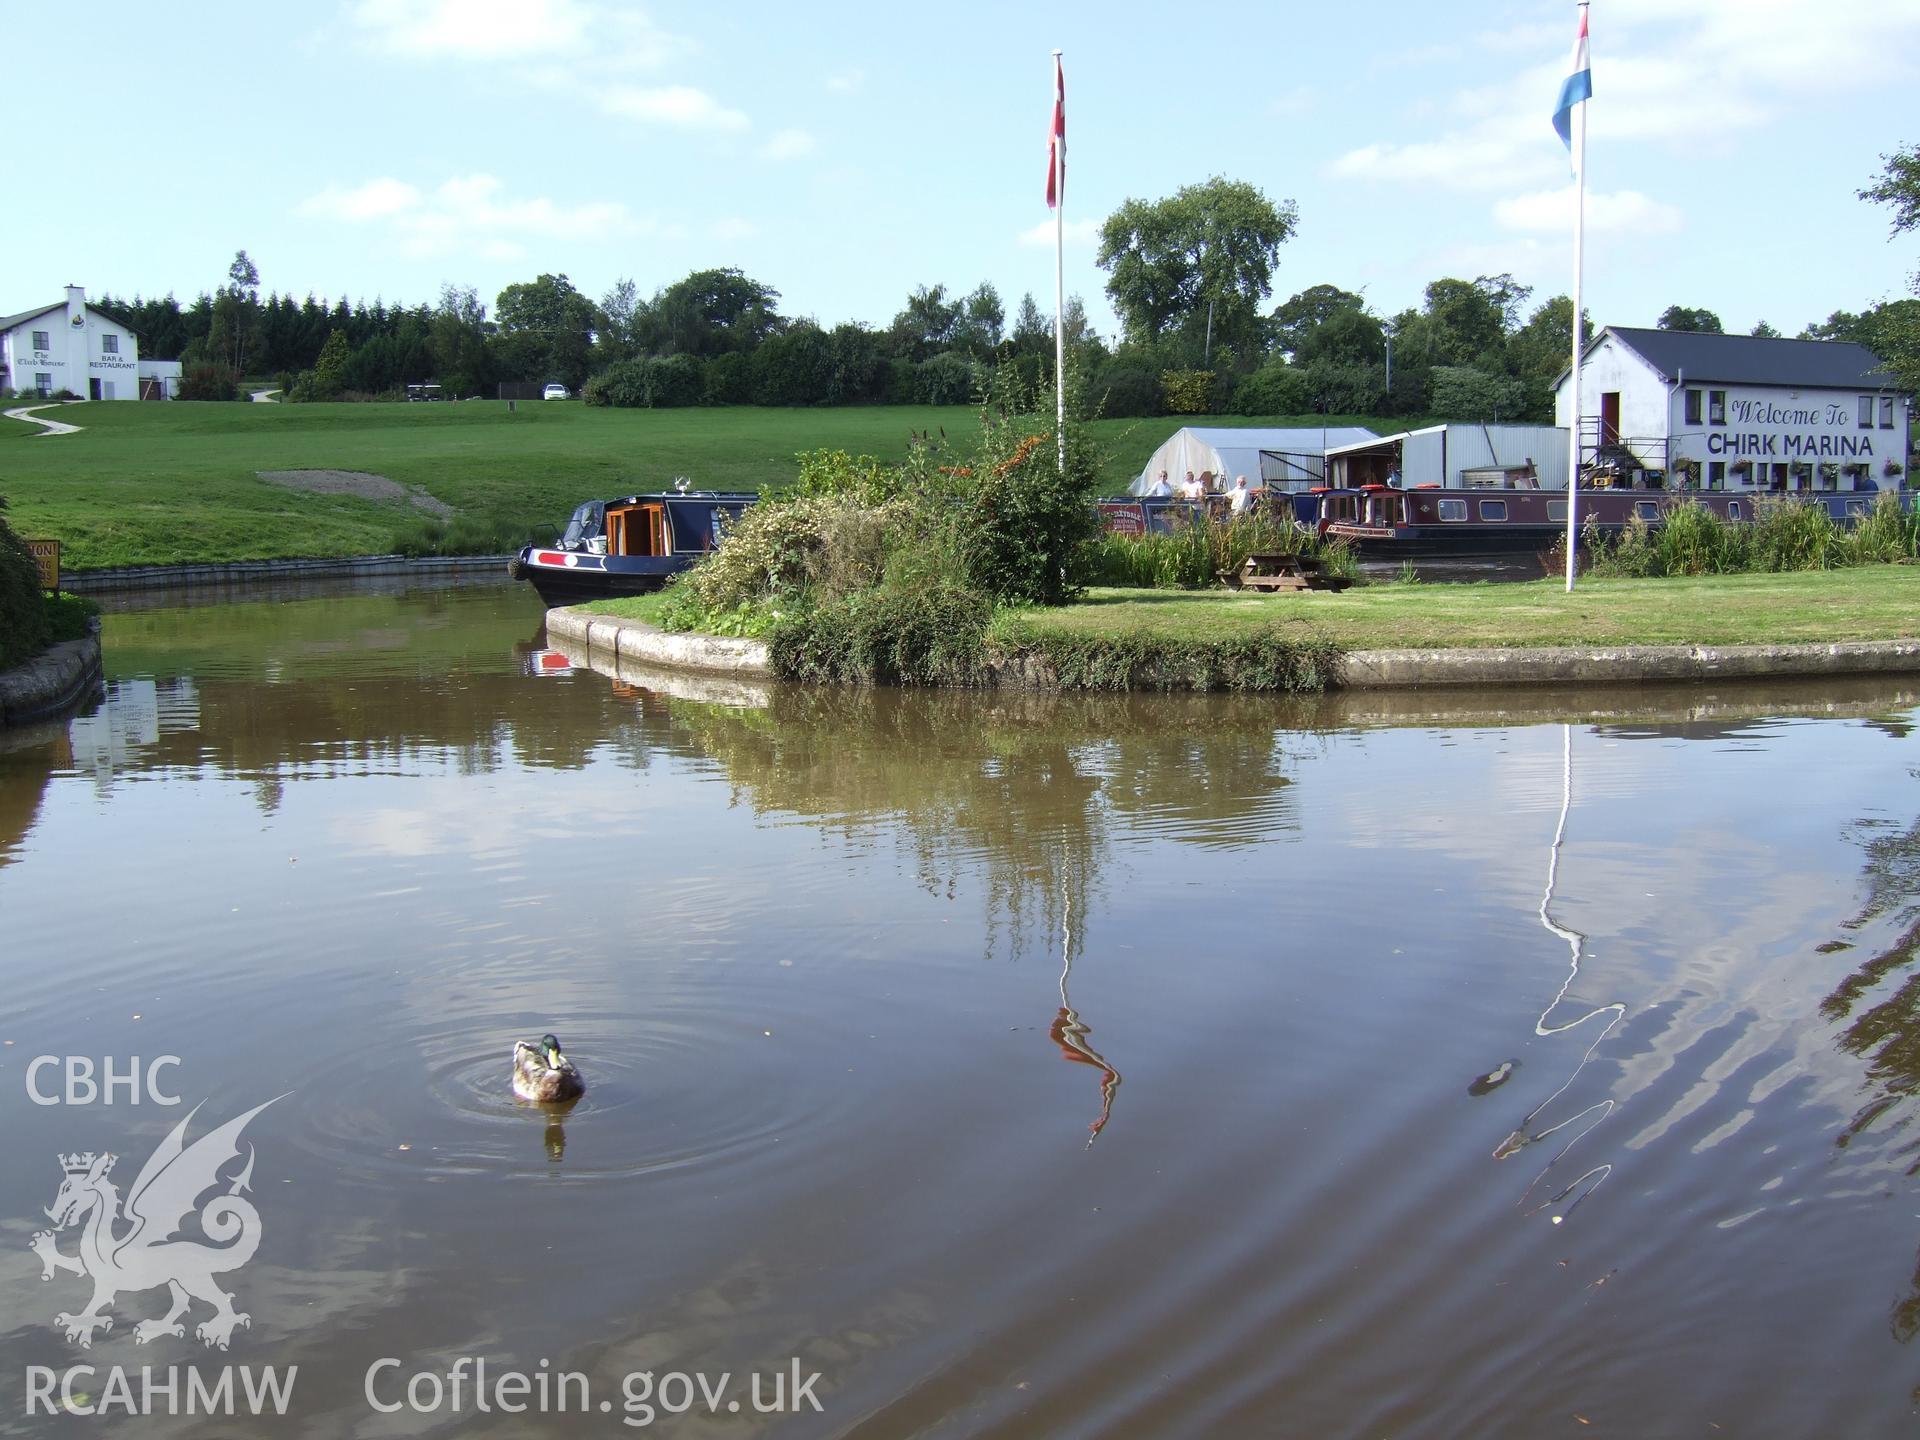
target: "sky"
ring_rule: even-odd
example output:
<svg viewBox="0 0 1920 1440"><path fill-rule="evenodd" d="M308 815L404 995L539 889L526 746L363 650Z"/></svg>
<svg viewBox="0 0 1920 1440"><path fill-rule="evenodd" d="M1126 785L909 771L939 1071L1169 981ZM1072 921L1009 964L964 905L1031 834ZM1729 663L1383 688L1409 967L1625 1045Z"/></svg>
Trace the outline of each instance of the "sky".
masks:
<svg viewBox="0 0 1920 1440"><path fill-rule="evenodd" d="M1298 233L1282 248L1270 304L1320 282L1359 292L1383 316L1417 304L1429 280L1510 272L1540 300L1571 290L1572 171L1549 118L1571 53L1577 10L1564 0L1084 4L631 4L618 0L297 0L284 4L100 0L72 9L10 0L0 11L0 44L16 89L38 75L37 146L15 125L15 187L39 149L49 190L0 229L0 313L56 301L70 282L122 297L212 290L244 247L269 291L409 303L436 300L444 283L473 287L488 305L504 285L558 272L596 299L625 278L645 296L697 269L734 265L780 293L783 314L886 325L917 285L996 286L1011 317L1023 291L1051 311L1054 255L1044 184L1054 47L1064 50L1068 131L1065 278L1103 334L1117 329L1095 258L1099 223L1127 198L1158 199L1219 174L1298 205ZM1889 241L1889 212L1856 198L1891 150L1920 141L1920 0L1593 0L1584 304L1598 324L1649 325L1672 303L1714 310L1732 331L1764 319L1789 335L1830 313L1904 295L1920 254L1912 235Z"/></svg>

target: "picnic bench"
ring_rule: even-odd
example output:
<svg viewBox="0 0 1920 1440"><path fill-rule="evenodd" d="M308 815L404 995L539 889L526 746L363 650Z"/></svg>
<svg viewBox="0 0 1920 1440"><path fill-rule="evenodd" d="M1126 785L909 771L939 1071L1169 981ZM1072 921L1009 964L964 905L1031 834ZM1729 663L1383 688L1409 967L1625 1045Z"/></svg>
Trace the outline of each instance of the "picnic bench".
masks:
<svg viewBox="0 0 1920 1440"><path fill-rule="evenodd" d="M1327 574L1319 557L1291 552L1255 552L1249 554L1238 572L1223 572L1221 577L1231 588L1261 591L1343 590L1352 583L1349 577Z"/></svg>

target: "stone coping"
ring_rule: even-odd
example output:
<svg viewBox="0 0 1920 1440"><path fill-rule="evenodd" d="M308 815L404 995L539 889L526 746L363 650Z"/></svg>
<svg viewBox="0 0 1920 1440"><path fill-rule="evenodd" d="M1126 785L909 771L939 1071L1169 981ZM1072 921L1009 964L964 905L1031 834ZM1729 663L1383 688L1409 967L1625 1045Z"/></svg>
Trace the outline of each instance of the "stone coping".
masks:
<svg viewBox="0 0 1920 1440"><path fill-rule="evenodd" d="M1343 663L1340 689L1405 689L1443 687L1583 686L1906 673L1920 671L1920 638L1903 640L1742 646L1586 646L1557 648L1364 650L1348 652ZM562 607L547 611L548 634L648 664L755 678L773 678L766 645L758 640L664 632L644 622ZM1023 667L1004 667L996 672L1002 684L1019 685Z"/></svg>
<svg viewBox="0 0 1920 1440"><path fill-rule="evenodd" d="M0 726L23 724L60 713L77 702L99 682L102 673L100 641L97 634L58 644L26 663L0 673Z"/></svg>

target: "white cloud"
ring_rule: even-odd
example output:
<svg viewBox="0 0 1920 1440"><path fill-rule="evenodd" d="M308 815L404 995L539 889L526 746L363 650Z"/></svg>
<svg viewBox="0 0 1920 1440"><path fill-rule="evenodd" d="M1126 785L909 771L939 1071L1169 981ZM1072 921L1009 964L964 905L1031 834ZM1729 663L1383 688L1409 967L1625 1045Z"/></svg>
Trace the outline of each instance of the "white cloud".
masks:
<svg viewBox="0 0 1920 1440"><path fill-rule="evenodd" d="M1848 89L1899 83L1914 76L1920 43L1920 0L1698 0L1683 8L1664 0L1611 0L1593 38L1594 99L1587 113L1593 145L1638 141L1696 157L1705 149L1726 150L1740 135L1790 117L1815 100L1819 76L1842 77ZM1337 178L1397 183L1422 182L1465 191L1544 189L1567 173L1566 156L1548 125L1552 100L1564 76L1572 39L1570 15L1554 35L1538 20L1478 38L1475 51L1537 56L1537 63L1502 74L1496 84L1461 87L1439 101L1416 140L1383 137L1343 153L1327 168ZM1402 55L1394 63L1430 63L1434 55Z"/></svg>
<svg viewBox="0 0 1920 1440"><path fill-rule="evenodd" d="M1098 239L1101 222L1095 219L1067 220L1063 227L1065 244L1076 246L1090 244ZM1020 234L1019 241L1022 245L1051 247L1055 244L1056 222L1048 218Z"/></svg>
<svg viewBox="0 0 1920 1440"><path fill-rule="evenodd" d="M475 251L490 259L520 259L527 253L524 239L591 240L650 233L654 223L633 217L621 203L591 202L569 206L544 197L515 198L506 194L503 182L489 174L452 177L429 192L386 176L349 189L333 185L299 203L295 213L305 218L383 227L403 254L419 259L459 251Z"/></svg>
<svg viewBox="0 0 1920 1440"><path fill-rule="evenodd" d="M349 190L334 185L301 202L295 213L306 218L360 222L398 214L413 208L420 203L420 194L416 187L389 177L380 177Z"/></svg>
<svg viewBox="0 0 1920 1440"><path fill-rule="evenodd" d="M750 128L751 121L743 112L724 106L703 90L688 85L672 85L658 88L617 87L605 94L600 101L601 108L610 114L647 123L738 133Z"/></svg>
<svg viewBox="0 0 1920 1440"><path fill-rule="evenodd" d="M1585 206L1585 228L1594 232L1625 231L1641 234L1668 234L1681 228L1685 218L1679 209L1630 189L1609 193L1588 193ZM1522 232L1570 234L1574 219L1574 186L1564 188L1532 192L1499 201L1494 208L1494 219L1505 228Z"/></svg>
<svg viewBox="0 0 1920 1440"><path fill-rule="evenodd" d="M587 31L591 15L575 0L359 0L348 12L350 21L367 34L378 50L403 58L501 59L570 51L578 47Z"/></svg>
<svg viewBox="0 0 1920 1440"><path fill-rule="evenodd" d="M783 129L773 135L760 151L763 158L775 161L783 161L799 158L811 153L817 148L817 142L809 132L797 129Z"/></svg>
<svg viewBox="0 0 1920 1440"><path fill-rule="evenodd" d="M827 77L824 88L833 93L852 93L863 87L865 79L865 72L857 67L851 67Z"/></svg>

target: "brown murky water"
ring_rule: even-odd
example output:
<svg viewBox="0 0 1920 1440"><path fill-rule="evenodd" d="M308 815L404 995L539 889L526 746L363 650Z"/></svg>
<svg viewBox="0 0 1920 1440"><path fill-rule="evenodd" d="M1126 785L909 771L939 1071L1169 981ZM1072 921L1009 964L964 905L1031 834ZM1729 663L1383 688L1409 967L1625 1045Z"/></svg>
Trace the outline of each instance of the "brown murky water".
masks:
<svg viewBox="0 0 1920 1440"><path fill-rule="evenodd" d="M536 653L539 610L517 590L476 589L125 612L109 620L109 698L95 714L0 741L0 1431L254 1434L253 1420L122 1419L116 1384L141 1408L140 1376L297 1368L277 1434L697 1435L1867 1436L1912 1433L1920 1375L1915 1089L1920 1082L1920 699L1894 682L1800 690L1274 701L815 694L578 668ZM253 1258L214 1277L249 1318L223 1354L194 1339L212 1303L193 1299L180 1337L134 1338L191 1263L151 1242L167 1195L141 1173L193 1105L186 1145L270 1100L173 1209L244 1200ZM66 1154L113 1152L114 1324L84 1349L53 1319L87 1309L89 1281L41 1260ZM591 1087L570 1113L542 1113L508 1093L510 1043L555 1030ZM792 1380L817 1380L795 1415L755 1414L749 1376ZM475 1360L530 1385L503 1395L476 1409ZM161 1093L87 1083L138 1058ZM216 1222L186 1219L175 1243L203 1256ZM52 1237L71 1257L97 1208Z"/></svg>

